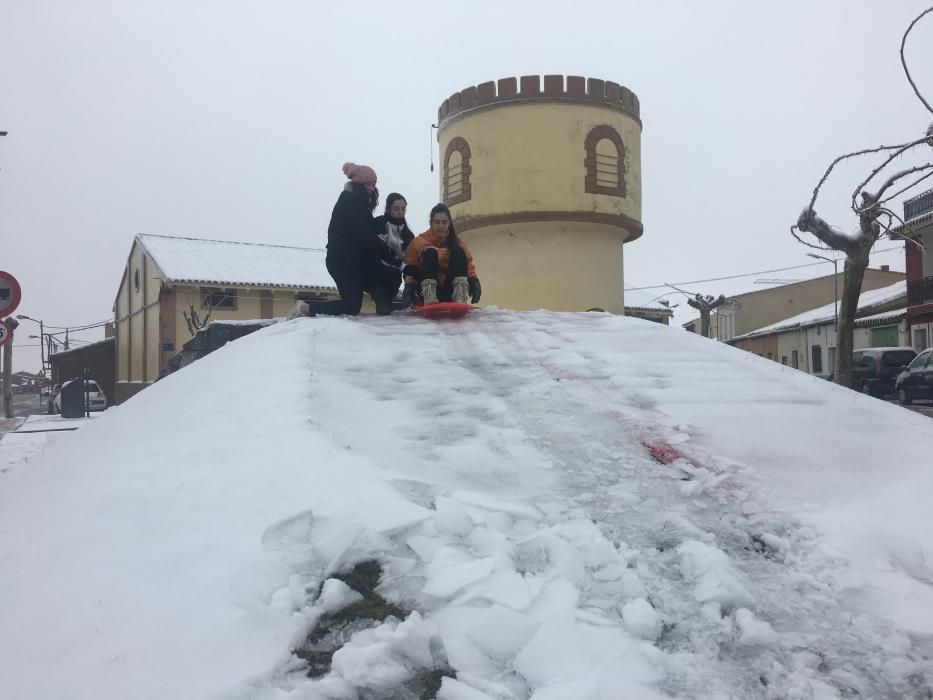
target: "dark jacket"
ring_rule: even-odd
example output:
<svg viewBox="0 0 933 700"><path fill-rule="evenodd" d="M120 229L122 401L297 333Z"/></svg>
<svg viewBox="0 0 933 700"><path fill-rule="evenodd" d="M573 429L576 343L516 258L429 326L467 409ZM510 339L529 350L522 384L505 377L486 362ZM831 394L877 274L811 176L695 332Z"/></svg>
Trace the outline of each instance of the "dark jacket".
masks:
<svg viewBox="0 0 933 700"><path fill-rule="evenodd" d="M385 260L383 264L401 267L405 251L410 243L415 237L405 222L398 231L398 239L394 241L392 235L387 227L389 221L387 215L383 214L374 219L374 230L377 236L389 247L395 252L395 263Z"/></svg>
<svg viewBox="0 0 933 700"><path fill-rule="evenodd" d="M329 258L342 258L361 259L369 257L378 258L391 253L388 248L375 234L372 213L366 200L351 190L345 189L340 195L334 207L328 230L327 254Z"/></svg>

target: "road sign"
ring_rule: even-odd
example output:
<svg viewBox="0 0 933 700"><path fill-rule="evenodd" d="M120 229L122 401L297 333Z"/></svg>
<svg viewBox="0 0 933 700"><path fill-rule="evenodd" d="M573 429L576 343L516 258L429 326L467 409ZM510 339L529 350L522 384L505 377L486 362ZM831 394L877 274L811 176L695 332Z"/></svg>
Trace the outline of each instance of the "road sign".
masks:
<svg viewBox="0 0 933 700"><path fill-rule="evenodd" d="M2 346L9 342L11 342L13 338L13 332L11 328L4 322L0 320L0 346Z"/></svg>
<svg viewBox="0 0 933 700"><path fill-rule="evenodd" d="M0 271L0 318L8 316L18 307L21 299L21 288L17 280L10 274L6 272Z"/></svg>

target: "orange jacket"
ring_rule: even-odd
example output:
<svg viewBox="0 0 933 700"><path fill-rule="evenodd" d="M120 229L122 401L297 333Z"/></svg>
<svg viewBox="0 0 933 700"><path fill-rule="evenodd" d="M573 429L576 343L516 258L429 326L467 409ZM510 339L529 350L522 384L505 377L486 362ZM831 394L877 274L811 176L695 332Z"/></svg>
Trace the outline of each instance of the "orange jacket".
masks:
<svg viewBox="0 0 933 700"><path fill-rule="evenodd" d="M438 285L444 285L449 263L449 250L441 246L439 237L430 230L418 236L411 242L406 250L404 261L404 265L419 266L420 262L420 253L426 248L435 246L438 250ZM467 258L467 277L475 277L476 273L472 254L464 241L460 239L459 243ZM418 281L410 275L406 275L405 284L412 284Z"/></svg>

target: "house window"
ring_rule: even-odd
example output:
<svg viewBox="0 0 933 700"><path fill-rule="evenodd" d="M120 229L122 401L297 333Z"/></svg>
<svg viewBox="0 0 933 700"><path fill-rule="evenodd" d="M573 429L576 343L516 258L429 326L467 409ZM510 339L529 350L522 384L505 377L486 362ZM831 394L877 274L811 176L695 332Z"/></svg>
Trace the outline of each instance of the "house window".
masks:
<svg viewBox="0 0 933 700"><path fill-rule="evenodd" d="M799 369L799 362L798 351L793 349L792 354L792 364L793 368L798 369Z"/></svg>
<svg viewBox="0 0 933 700"><path fill-rule="evenodd" d="M913 347L918 353L928 347L927 329L924 327L915 327L913 330Z"/></svg>
<svg viewBox="0 0 933 700"><path fill-rule="evenodd" d="M202 287L200 291L201 295L201 309L213 309L218 308L233 309L237 308L236 289L225 289L206 287Z"/></svg>
<svg viewBox="0 0 933 700"><path fill-rule="evenodd" d="M816 374L818 373L822 373L822 349L820 345L811 345L812 369L812 373Z"/></svg>
<svg viewBox="0 0 933 700"><path fill-rule="evenodd" d="M468 143L461 137L456 137L449 142L446 150L444 162L444 175L443 179L444 201L448 206L467 201L471 199L471 185L470 181L471 169L470 161L471 153Z"/></svg>
<svg viewBox="0 0 933 700"><path fill-rule="evenodd" d="M788 360L787 356L782 356L781 360L781 364L786 366L788 364Z"/></svg>
<svg viewBox="0 0 933 700"><path fill-rule="evenodd" d="M625 197L624 145L621 137L615 129L607 125L598 125L591 130L585 139L585 190L588 193L602 194Z"/></svg>

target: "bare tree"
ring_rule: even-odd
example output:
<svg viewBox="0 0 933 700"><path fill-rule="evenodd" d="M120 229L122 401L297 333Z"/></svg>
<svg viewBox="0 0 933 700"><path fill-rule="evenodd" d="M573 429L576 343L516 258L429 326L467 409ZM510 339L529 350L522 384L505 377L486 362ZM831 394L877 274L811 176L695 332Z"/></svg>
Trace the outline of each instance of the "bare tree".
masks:
<svg viewBox="0 0 933 700"><path fill-rule="evenodd" d="M189 310L190 314L183 311L183 317L185 318L188 330L192 337L197 333L197 331L206 326L209 322L213 306L208 304L207 312L203 319L200 318L198 313L195 309L194 306L189 304Z"/></svg>
<svg viewBox="0 0 933 700"><path fill-rule="evenodd" d="M933 161L898 170L881 181L881 175L894 160L915 149L933 145L933 123L924 135L906 143L865 149L842 155L833 161L815 187L810 201L791 230L792 235L804 245L821 250L834 250L845 254L844 277L837 334L837 365L834 371L834 382L848 386L851 381L854 324L865 271L868 266L872 247L882 235L903 236L911 244L922 245L915 240L902 235L902 230L912 231L899 216L887 206L892 199L916 187L919 183L933 175ZM848 158L886 152L886 158L858 184L852 194L851 207L858 219L858 232L849 235L819 217L814 207L821 188L836 165ZM911 77L904 54L907 36L920 19L933 11L931 6L912 21L903 35L900 48L901 61L906 77L914 92L927 110L933 113L933 108L923 97ZM815 245L801 238L797 231L815 236L819 244Z"/></svg>
<svg viewBox="0 0 933 700"><path fill-rule="evenodd" d="M709 295L696 294L693 298L687 297L687 304L700 312L701 322L701 333L705 338L710 338L710 320L712 311L726 302L726 298L723 294L716 298Z"/></svg>

